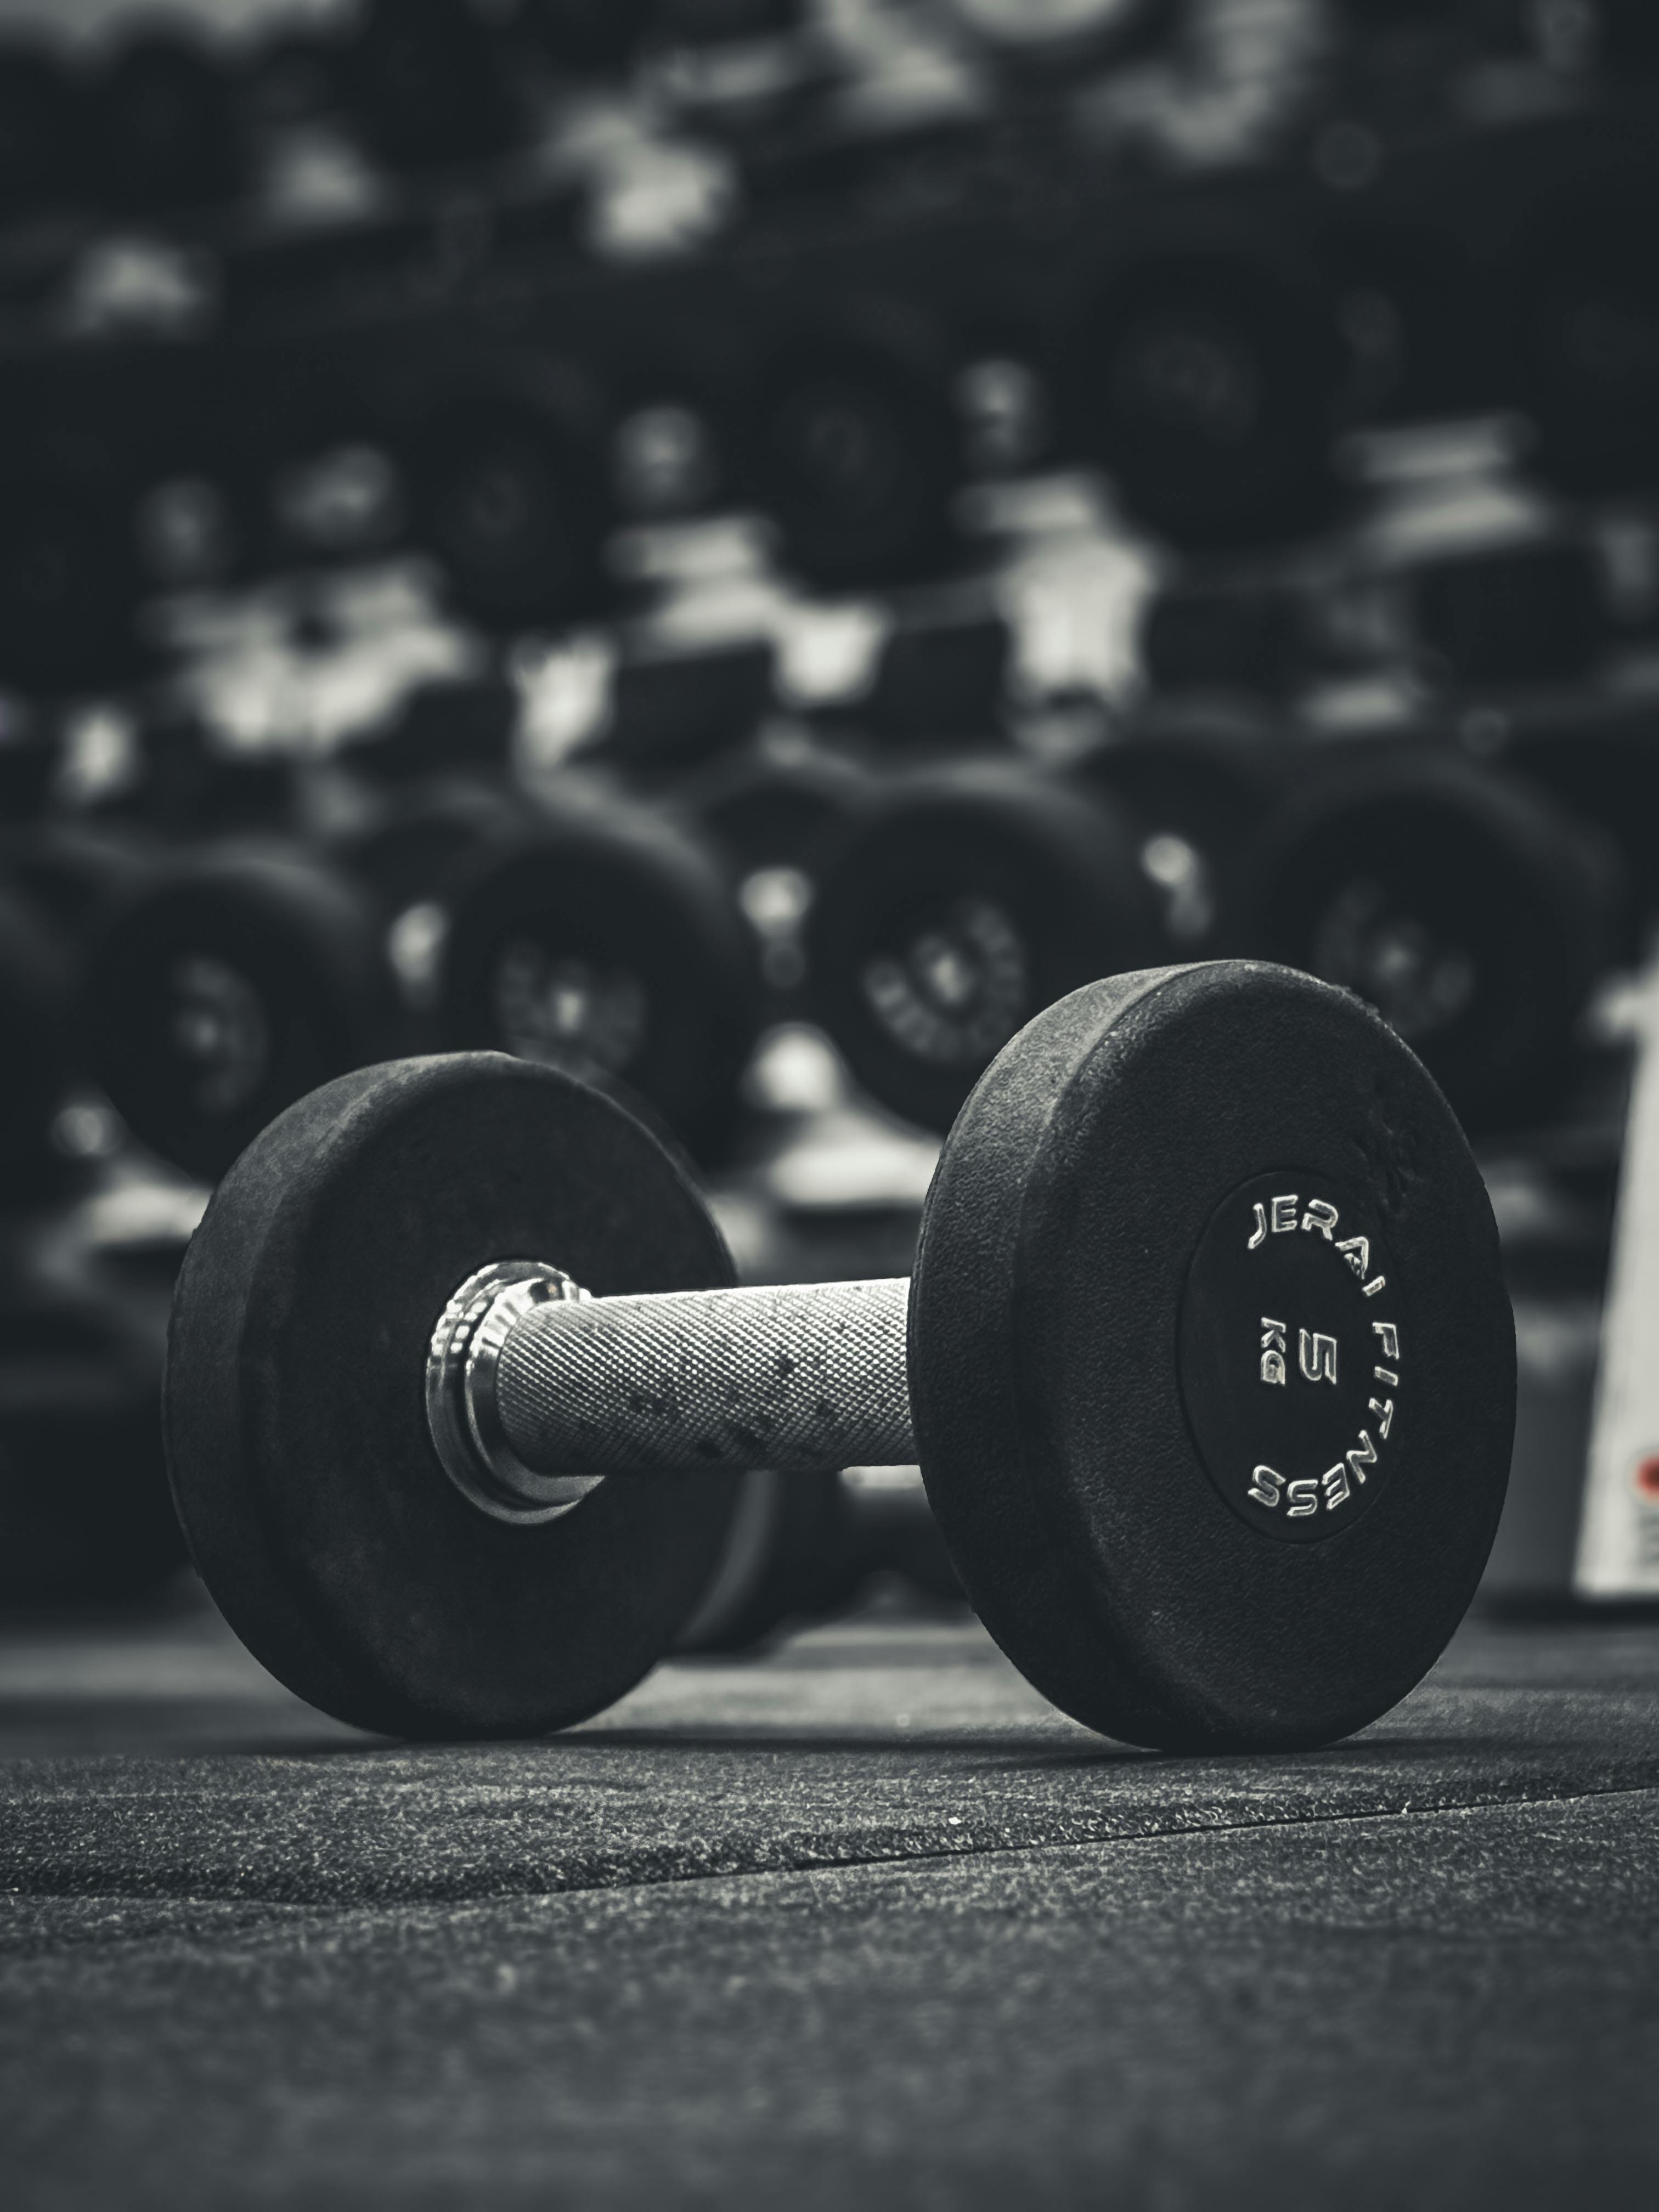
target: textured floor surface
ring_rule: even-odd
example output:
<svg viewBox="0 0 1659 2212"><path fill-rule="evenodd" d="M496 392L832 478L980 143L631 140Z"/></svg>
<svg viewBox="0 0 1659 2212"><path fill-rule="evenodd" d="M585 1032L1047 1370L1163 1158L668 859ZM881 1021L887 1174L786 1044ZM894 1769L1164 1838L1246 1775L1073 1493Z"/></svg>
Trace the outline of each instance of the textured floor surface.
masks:
<svg viewBox="0 0 1659 2212"><path fill-rule="evenodd" d="M1659 2196L1659 1628L1471 1626L1418 1695L1364 1737L1315 1757L1189 1761L1125 1753L1052 1714L973 1628L856 1625L807 1636L761 1663L673 1665L587 1729L538 1745L398 1749L325 1723L269 1682L206 1613L189 1608L119 1626L13 1626L0 1639L0 2179L18 2205L1139 2206L1642 2204Z"/></svg>

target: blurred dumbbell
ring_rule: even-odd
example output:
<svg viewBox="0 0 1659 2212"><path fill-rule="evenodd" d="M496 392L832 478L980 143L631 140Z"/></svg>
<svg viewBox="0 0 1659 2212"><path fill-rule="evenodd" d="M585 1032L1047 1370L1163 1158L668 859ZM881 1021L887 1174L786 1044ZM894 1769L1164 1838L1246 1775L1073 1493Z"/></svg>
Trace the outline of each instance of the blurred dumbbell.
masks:
<svg viewBox="0 0 1659 2212"><path fill-rule="evenodd" d="M791 868L815 879L823 853L866 798L875 771L859 754L845 747L824 743L797 724L781 723L678 786L673 795L674 808L690 816L720 853L733 881L738 884L759 872Z"/></svg>
<svg viewBox="0 0 1659 2212"><path fill-rule="evenodd" d="M1067 343L1066 404L1073 441L1105 470L1132 518L1176 546L1198 550L1283 542L1323 524L1338 503L1330 453L1346 362L1333 300L1320 277L1288 255L1238 248L1224 241L1194 243L1134 262L1110 277L1089 304Z"/></svg>
<svg viewBox="0 0 1659 2212"><path fill-rule="evenodd" d="M410 501L411 532L443 565L447 598L458 611L489 630L553 629L601 611L614 591L605 566L605 538L614 515L605 462L610 428L599 395L571 380L543 377L535 389L461 390L393 428L390 439Z"/></svg>
<svg viewBox="0 0 1659 2212"><path fill-rule="evenodd" d="M735 1123L738 1082L759 1026L757 957L732 887L713 853L690 831L608 787L564 778L540 803L503 814L436 889L447 915L436 1030L449 1048L485 1047L571 1069L594 1081L620 1084L645 1101L696 1153L718 1154Z"/></svg>
<svg viewBox="0 0 1659 2212"><path fill-rule="evenodd" d="M543 804L514 790L481 748L467 777L441 776L441 712L416 715L364 753L361 803L319 841L231 839L165 856L105 916L85 961L78 1014L88 1066L136 1134L163 1157L210 1180L288 1103L330 1075L388 1056L417 1036L486 1043L627 1084L694 1146L719 1140L753 1034L753 957L728 886L690 836L611 790L568 779ZM431 1006L418 1023L391 957L392 925L417 905L428 908L441 949ZM478 701L451 690L465 748L484 734Z"/></svg>
<svg viewBox="0 0 1659 2212"><path fill-rule="evenodd" d="M876 332L836 329L803 331L769 356L734 420L740 481L779 533L782 567L816 586L831 590L902 580L952 566L959 549L951 505L968 468L965 425L952 397L953 365L930 331L907 329Z"/></svg>
<svg viewBox="0 0 1659 2212"><path fill-rule="evenodd" d="M755 957L730 879L695 824L635 799L606 775L570 772L539 780L532 795L513 781L512 752L520 702L512 686L492 679L423 685L378 741L353 748L347 759L385 794L355 827L333 837L332 859L371 888L387 919L423 902L441 918L429 1030L435 1041L456 1047L483 1044L572 1068L592 1080L621 1085L696 1150L719 1149L737 1107L737 1083L758 1024ZM639 684L620 686L611 733L629 761L708 741L769 682L769 655L749 648L647 665Z"/></svg>
<svg viewBox="0 0 1659 2212"><path fill-rule="evenodd" d="M874 789L826 862L807 933L811 1002L860 1082L884 1106L911 1121L944 1130L993 1056L1038 1012L1091 977L1155 959L1163 944L1132 826L1110 802L1011 763L971 762L894 777Z"/></svg>
<svg viewBox="0 0 1659 2212"><path fill-rule="evenodd" d="M389 1054L408 1041L403 1006L385 946L385 921L369 894L343 872L289 843L234 840L163 857L105 916L87 952L79 991L78 1026L86 1064L136 1135L159 1155L205 1181L216 1177L272 1116L317 1080Z"/></svg>
<svg viewBox="0 0 1659 2212"><path fill-rule="evenodd" d="M1572 1067L1576 1027L1617 939L1617 859L1520 781L1479 768L1445 747L1382 744L1319 765L1265 830L1258 854L1252 942L1261 955L1345 986L1372 1002L1419 1055L1468 1128L1524 1127L1549 1111Z"/></svg>
<svg viewBox="0 0 1659 2212"><path fill-rule="evenodd" d="M816 1477L827 1465L919 1463L965 1589L992 1634L1041 1691L1088 1726L1172 1750L1281 1749L1326 1742L1378 1717L1423 1677L1468 1604L1498 1517L1512 1438L1515 1348L1489 1204L1456 1121L1406 1048L1350 996L1285 970L1221 963L1097 981L1046 1012L1002 1054L953 1129L928 1198L915 1279L744 1289L678 1159L593 1091L495 1055L459 1054L365 1071L313 1094L269 1129L221 1186L190 1249L170 1328L165 1422L174 1493L208 1586L253 1651L297 1692L356 1724L417 1735L514 1735L568 1724L614 1702L668 1649L710 1586L750 1470Z"/></svg>
<svg viewBox="0 0 1659 2212"><path fill-rule="evenodd" d="M1141 866L1158 897L1170 946L1186 957L1239 950L1255 837L1289 787L1296 757L1294 744L1272 719L1212 702L1155 702L1129 720L1108 729L1100 742L1073 764L1070 773L1081 787L1109 796L1136 829Z"/></svg>

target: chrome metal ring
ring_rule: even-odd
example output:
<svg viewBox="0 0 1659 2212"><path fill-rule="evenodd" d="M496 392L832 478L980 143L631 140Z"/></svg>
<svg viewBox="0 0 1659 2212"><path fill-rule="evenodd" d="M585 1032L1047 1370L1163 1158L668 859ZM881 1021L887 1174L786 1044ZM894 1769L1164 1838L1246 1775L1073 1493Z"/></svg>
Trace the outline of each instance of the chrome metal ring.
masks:
<svg viewBox="0 0 1659 2212"><path fill-rule="evenodd" d="M443 1471L473 1505L496 1519L523 1525L547 1522L572 1510L605 1478L599 1476L544 1475L526 1466L511 1447L501 1423L495 1389L501 1352L514 1325L538 1305L553 1301L586 1301L591 1295L551 1263L517 1260L494 1262L467 1277L447 1302L432 1333L426 1364L425 1400L428 1431Z"/></svg>

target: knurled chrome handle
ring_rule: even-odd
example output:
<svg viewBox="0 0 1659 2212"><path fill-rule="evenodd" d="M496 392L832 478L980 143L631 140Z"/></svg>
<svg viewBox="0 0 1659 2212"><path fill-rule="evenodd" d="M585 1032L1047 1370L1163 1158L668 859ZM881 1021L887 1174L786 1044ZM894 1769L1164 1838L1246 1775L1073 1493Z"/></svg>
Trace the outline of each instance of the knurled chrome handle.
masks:
<svg viewBox="0 0 1659 2212"><path fill-rule="evenodd" d="M605 1474L760 1469L799 1471L854 1465L908 1464L915 1459L906 1370L908 1278L590 1298L555 1266L531 1261L494 1262L461 1285L434 1328L427 1370L428 1430L449 1476L483 1510L508 1520L544 1520L566 1511Z"/></svg>
<svg viewBox="0 0 1659 2212"><path fill-rule="evenodd" d="M909 1462L915 1456L905 1363L907 1278L825 1284L631 1296L537 1305L513 1327L495 1360L495 1389L502 1431L517 1457L538 1474L650 1473L684 1469L800 1469Z"/></svg>

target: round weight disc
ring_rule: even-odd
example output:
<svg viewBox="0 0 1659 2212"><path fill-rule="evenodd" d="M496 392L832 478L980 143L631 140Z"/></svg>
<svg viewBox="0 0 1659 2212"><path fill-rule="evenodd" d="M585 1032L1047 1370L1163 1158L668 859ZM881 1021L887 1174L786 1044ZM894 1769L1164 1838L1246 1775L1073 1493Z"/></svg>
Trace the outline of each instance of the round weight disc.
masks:
<svg viewBox="0 0 1659 2212"><path fill-rule="evenodd" d="M445 1042L459 1048L491 1048L568 1069L591 1082L628 1085L694 1150L705 1156L720 1148L737 1110L738 1085L759 1023L755 952L740 911L715 862L694 837L622 800L592 804L570 799L495 839L482 842L438 895L453 916L444 957L440 1018Z"/></svg>
<svg viewBox="0 0 1659 2212"><path fill-rule="evenodd" d="M1504 1494L1515 1419L1515 1341L1486 1191L1454 1117L1419 1063L1376 1016L1345 993L1281 969L1223 962L1124 976L1088 986L1039 1016L987 1072L957 1121L927 1205L910 1304L909 1385L927 1488L969 1595L993 1635L1036 1687L1079 1720L1119 1739L1173 1749L1286 1748L1334 1741L1386 1711L1424 1675L1462 1617L1487 1556Z"/></svg>
<svg viewBox="0 0 1659 2212"><path fill-rule="evenodd" d="M86 961L77 1013L93 1071L136 1134L163 1157L204 1179L216 1176L280 1110L337 1073L381 1059L400 1042L403 1016L377 911L350 880L295 853L249 849L207 854L187 861L110 912Z"/></svg>
<svg viewBox="0 0 1659 2212"><path fill-rule="evenodd" d="M1344 368L1331 299L1311 271L1286 272L1246 252L1189 251L1153 259L1120 276L1097 298L1072 340L1069 403L1079 443L1105 466L1124 505L1138 520L1182 549L1206 550L1289 539L1325 522L1337 498L1328 454Z"/></svg>
<svg viewBox="0 0 1659 2212"><path fill-rule="evenodd" d="M1290 799L1267 828L1256 856L1255 910L1244 933L1253 951L1354 990L1375 1005L1423 1060L1468 1128L1525 1127L1550 1108L1572 1065L1575 1030L1604 959L1609 932L1605 891L1561 817L1516 781L1429 749L1386 747L1328 770Z"/></svg>
<svg viewBox="0 0 1659 2212"><path fill-rule="evenodd" d="M459 1284L492 1260L550 1260L596 1295L728 1285L732 1264L714 1221L674 1161L619 1107L557 1072L482 1053L391 1063L342 1078L291 1108L248 1149L219 1188L186 1257L175 1303L164 1399L167 1456L179 1516L209 1589L253 1654L307 1700L360 1726L405 1735L536 1734L571 1723L613 1703L665 1651L714 1575L735 1495L735 1477L611 1478L555 1520L526 1525L490 1518L443 1472L427 1431L422 1386L429 1338Z"/></svg>
<svg viewBox="0 0 1659 2212"><path fill-rule="evenodd" d="M861 1084L887 1108L921 1125L946 1129L976 1077L1034 1012L1092 977L1136 967L1160 946L1150 894L1136 862L1133 835L1109 803L1002 763L961 763L892 782L878 792L826 866L808 926L808 968L818 1013Z"/></svg>

